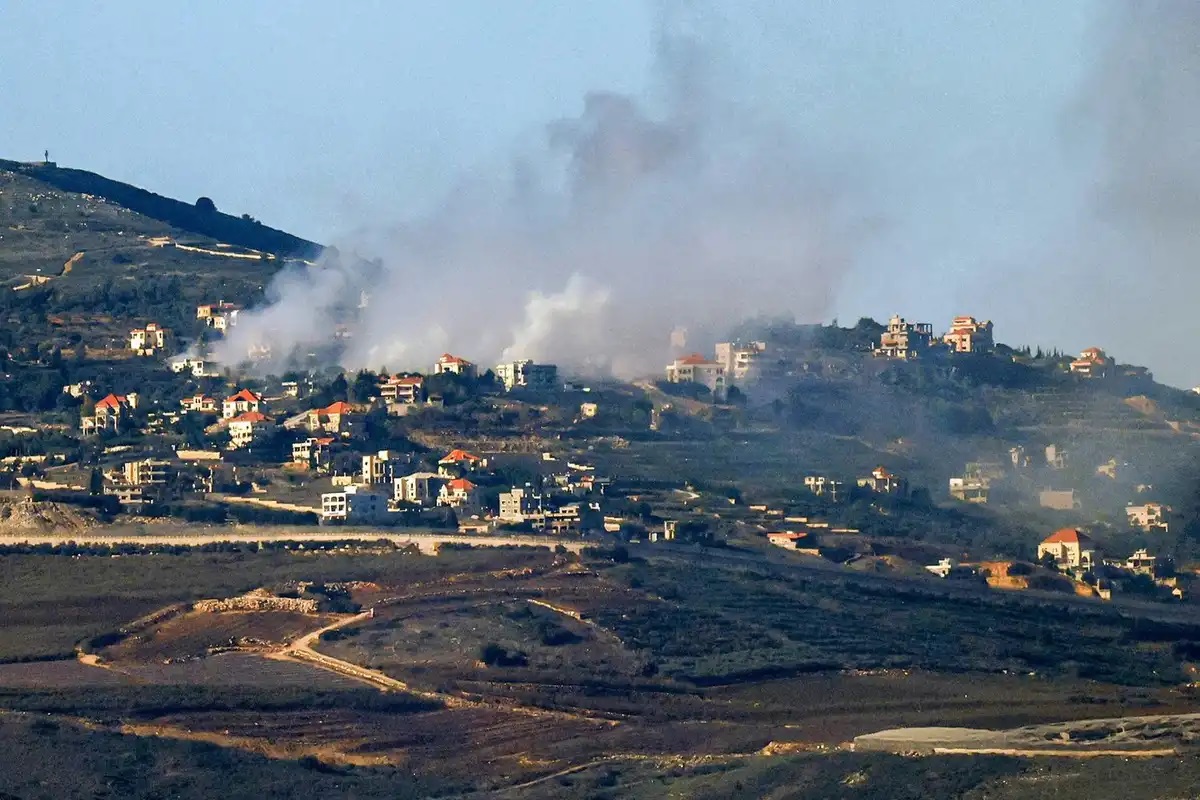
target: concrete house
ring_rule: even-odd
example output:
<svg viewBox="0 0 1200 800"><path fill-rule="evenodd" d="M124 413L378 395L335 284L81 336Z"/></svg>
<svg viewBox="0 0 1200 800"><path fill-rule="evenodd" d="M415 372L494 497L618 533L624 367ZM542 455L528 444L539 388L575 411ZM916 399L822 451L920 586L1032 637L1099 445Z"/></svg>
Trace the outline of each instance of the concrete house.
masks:
<svg viewBox="0 0 1200 800"><path fill-rule="evenodd" d="M671 383L697 383L705 386L716 395L722 395L728 386L728 375L725 365L697 353L694 353L677 359L665 368L666 380Z"/></svg>
<svg viewBox="0 0 1200 800"><path fill-rule="evenodd" d="M437 501L441 487L447 480L444 476L431 472L417 472L402 477L396 478L393 483L393 501L425 506L432 505Z"/></svg>
<svg viewBox="0 0 1200 800"><path fill-rule="evenodd" d="M834 502L839 502L848 496L847 482L819 475L804 476L803 482L806 489L818 497L825 497Z"/></svg>
<svg viewBox="0 0 1200 800"><path fill-rule="evenodd" d="M388 379L380 385L380 397L388 405L410 405L420 401L423 394L424 378L420 376L396 376Z"/></svg>
<svg viewBox="0 0 1200 800"><path fill-rule="evenodd" d="M942 336L942 341L955 353L984 353L991 352L994 348L993 323L989 321L978 321L972 316L958 316L952 321L950 330Z"/></svg>
<svg viewBox="0 0 1200 800"><path fill-rule="evenodd" d="M1103 378L1108 376L1114 367L1114 362L1102 349L1093 347L1082 351L1079 358L1070 362L1069 368L1071 373L1087 378Z"/></svg>
<svg viewBox="0 0 1200 800"><path fill-rule="evenodd" d="M476 373L476 365L469 361L449 353L444 353L434 365L433 374L453 374L468 377L475 377Z"/></svg>
<svg viewBox="0 0 1200 800"><path fill-rule="evenodd" d="M212 397L200 394L180 400L181 409L186 412L209 413L218 413L218 402Z"/></svg>
<svg viewBox="0 0 1200 800"><path fill-rule="evenodd" d="M1137 528L1147 532L1156 530L1166 532L1170 529L1167 518L1172 509L1168 506L1155 502L1151 502L1140 505L1126 505L1126 512L1127 518L1131 527Z"/></svg>
<svg viewBox="0 0 1200 800"><path fill-rule="evenodd" d="M331 451L331 447L335 440L331 437L310 437L292 444L292 459L293 463L308 465L320 469L329 463Z"/></svg>
<svg viewBox="0 0 1200 800"><path fill-rule="evenodd" d="M335 522L368 524L382 520L387 512L387 498L385 494L372 489L356 486L348 486L341 491L322 494L322 503L321 518L323 522Z"/></svg>
<svg viewBox="0 0 1200 800"><path fill-rule="evenodd" d="M276 429L272 419L259 411L249 411L227 421L226 427L230 437L230 449L237 449L243 448L268 435Z"/></svg>
<svg viewBox="0 0 1200 800"><path fill-rule="evenodd" d="M1080 530L1073 528L1065 528L1057 531L1040 543L1037 552L1039 562L1049 555L1059 567L1090 569L1094 565L1102 563L1102 559L1094 541Z"/></svg>
<svg viewBox="0 0 1200 800"><path fill-rule="evenodd" d="M365 485L392 485L399 472L409 461L408 457L396 451L382 450L372 454L362 455L360 484Z"/></svg>
<svg viewBox="0 0 1200 800"><path fill-rule="evenodd" d="M132 411L137 408L137 393L130 393L126 395L110 394L97 402L91 415L81 416L81 432L85 435L92 435L104 432L118 433L124 428Z"/></svg>
<svg viewBox="0 0 1200 800"><path fill-rule="evenodd" d="M225 399L222 404L222 417L227 420L249 412L261 412L262 397L249 389L243 389L235 394Z"/></svg>
<svg viewBox="0 0 1200 800"><path fill-rule="evenodd" d="M495 369L495 375L506 391L521 389L532 391L553 391L559 388L556 365L542 364L536 364L529 359L498 364Z"/></svg>
<svg viewBox="0 0 1200 800"><path fill-rule="evenodd" d="M480 507L478 486L464 478L456 478L443 483L438 492L437 505L463 510L473 510Z"/></svg>
<svg viewBox="0 0 1200 800"><path fill-rule="evenodd" d="M715 345L715 361L724 367L726 377L732 383L742 383L751 377L756 367L758 359L766 350L766 343L761 341L754 341L749 343L735 342L723 342Z"/></svg>
<svg viewBox="0 0 1200 800"><path fill-rule="evenodd" d="M142 356L152 356L166 348L171 340L171 331L152 321L144 327L131 330L130 337L129 349Z"/></svg>
<svg viewBox="0 0 1200 800"><path fill-rule="evenodd" d="M920 357L929 350L933 336L931 323L910 323L898 315L891 318L887 328L881 335L880 345L874 351L874 356L905 360Z"/></svg>

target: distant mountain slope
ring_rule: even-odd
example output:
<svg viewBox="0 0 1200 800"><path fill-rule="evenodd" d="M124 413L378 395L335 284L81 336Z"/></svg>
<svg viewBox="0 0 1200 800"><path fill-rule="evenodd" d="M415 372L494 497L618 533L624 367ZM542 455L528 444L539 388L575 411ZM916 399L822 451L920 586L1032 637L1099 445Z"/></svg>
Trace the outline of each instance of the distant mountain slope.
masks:
<svg viewBox="0 0 1200 800"><path fill-rule="evenodd" d="M0 160L0 349L20 346L69 348L81 339L91 348L118 348L131 328L153 320L172 328L182 340L193 338L203 328L195 319L196 305L224 300L250 306L261 299L266 286L288 260L311 259L322 247L304 239L256 223L164 197L88 172Z"/></svg>
<svg viewBox="0 0 1200 800"><path fill-rule="evenodd" d="M159 195L137 187L82 170L62 168L50 163L0 160L0 169L30 177L57 189L99 197L150 218L191 233L210 237L221 242L288 257L313 258L321 249L320 245L250 219L238 217Z"/></svg>

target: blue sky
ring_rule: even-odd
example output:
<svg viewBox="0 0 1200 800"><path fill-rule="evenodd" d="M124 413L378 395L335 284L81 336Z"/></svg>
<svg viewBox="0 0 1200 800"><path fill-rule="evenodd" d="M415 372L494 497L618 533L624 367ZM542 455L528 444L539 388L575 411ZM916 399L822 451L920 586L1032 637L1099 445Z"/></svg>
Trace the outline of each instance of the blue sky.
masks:
<svg viewBox="0 0 1200 800"><path fill-rule="evenodd" d="M221 207L327 243L350 231L392 224L430 210L463 175L508 157L552 120L579 115L584 93L601 88L653 99L656 22L670 5L690 6L689 23L711 52L719 92L789 127L813 163L835 165L879 227L843 282L828 313L846 322L863 313L882 319L894 312L940 321L960 312L996 318L1001 340L1086 347L1077 320L1054 320L1050 310L1006 288L1042 274L1056 234L1078 213L1093 156L1072 122L1076 93L1092 59L1101 0L984 3L938 0L883 3L872 0L751 0L736 4L626 0L496 0L248 3L223 0L183 5L141 0L88 3L47 0L0 3L0 157L34 159L48 147L53 159L187 200L207 194ZM1020 320L1022 335L1007 335Z"/></svg>

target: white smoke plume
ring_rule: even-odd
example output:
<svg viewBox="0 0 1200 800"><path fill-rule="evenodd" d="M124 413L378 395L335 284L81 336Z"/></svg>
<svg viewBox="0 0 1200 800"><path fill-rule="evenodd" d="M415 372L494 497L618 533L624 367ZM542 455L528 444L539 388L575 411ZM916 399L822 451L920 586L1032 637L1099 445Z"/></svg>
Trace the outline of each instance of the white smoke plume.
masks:
<svg viewBox="0 0 1200 800"><path fill-rule="evenodd" d="M590 92L579 115L551 122L533 145L520 148L505 169L468 174L432 216L352 236L312 269L284 271L271 285L264 307L246 312L215 354L224 363L240 363L253 346L269 346L273 357L262 368L278 368L286 356L338 348L331 356L348 368L424 369L445 350L489 366L499 359L531 358L560 364L565 370L626 376L659 371L668 356L671 331L686 326L690 345L708 344L742 318L754 314L792 314L806 322L825 317L838 284L873 226L845 171L813 151L802 134L721 93L712 77L720 61L701 41L679 33L679 17L662 23L650 102L611 92ZM334 343L337 325L346 325L349 337ZM366 308L356 308L361 289L371 294ZM370 254L374 263L347 257L349 251Z"/></svg>

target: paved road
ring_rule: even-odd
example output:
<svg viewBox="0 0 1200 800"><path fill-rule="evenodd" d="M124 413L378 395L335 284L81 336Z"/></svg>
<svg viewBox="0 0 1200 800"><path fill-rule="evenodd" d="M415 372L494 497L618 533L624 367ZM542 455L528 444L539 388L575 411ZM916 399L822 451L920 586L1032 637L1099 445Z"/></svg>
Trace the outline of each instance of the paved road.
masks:
<svg viewBox="0 0 1200 800"><path fill-rule="evenodd" d="M560 546L575 553L592 543L579 539L518 535L480 535L425 532L399 532L395 529L380 529L376 530L315 528L311 529L264 530L242 527L188 532L168 529L144 532L122 531L100 528L64 533L25 532L0 534L0 545L40 544L57 545L67 544L193 546L229 542L327 542L350 541L373 542L384 540L400 545L415 544L424 553L435 553L444 544L464 544L482 547L515 546L554 548Z"/></svg>

